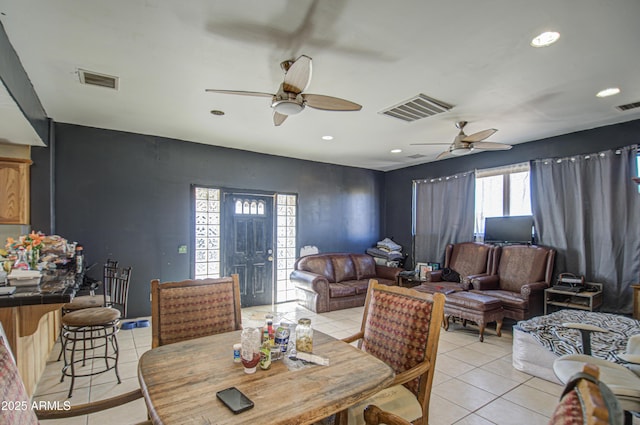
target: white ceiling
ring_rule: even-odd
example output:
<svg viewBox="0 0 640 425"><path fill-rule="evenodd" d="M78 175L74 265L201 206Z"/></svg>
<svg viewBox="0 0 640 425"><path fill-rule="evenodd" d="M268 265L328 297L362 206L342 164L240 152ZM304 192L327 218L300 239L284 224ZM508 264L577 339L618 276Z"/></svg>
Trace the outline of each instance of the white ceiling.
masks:
<svg viewBox="0 0 640 425"><path fill-rule="evenodd" d="M233 1L199 0L0 0L0 18L49 117L55 121L159 136L297 158L387 171L433 160L446 146L409 146L418 142L450 143L456 134L455 121L468 120L467 135L490 127L500 130L487 141L514 144L640 118L640 109L620 113L614 106L640 101L640 56L637 52L640 35L640 1L636 0L412 0L237 0ZM206 88L275 92L284 77L279 62L304 54L313 58L313 78L306 92L341 97L364 105L360 112L328 112L308 108L279 127L273 125L269 99L206 93ZM408 124L378 112L421 93L455 105L451 111ZM78 68L120 77L119 91L79 84ZM545 30L559 31L562 37L554 46L536 49L529 45L531 38ZM594 97L597 91L612 86L621 87L620 95L602 99ZM226 112L221 118L210 114L214 108ZM1 122L0 139L5 138L5 123ZM321 140L322 135L334 135L333 141ZM392 148L404 149L401 154L390 154ZM427 157L411 159L417 153Z"/></svg>

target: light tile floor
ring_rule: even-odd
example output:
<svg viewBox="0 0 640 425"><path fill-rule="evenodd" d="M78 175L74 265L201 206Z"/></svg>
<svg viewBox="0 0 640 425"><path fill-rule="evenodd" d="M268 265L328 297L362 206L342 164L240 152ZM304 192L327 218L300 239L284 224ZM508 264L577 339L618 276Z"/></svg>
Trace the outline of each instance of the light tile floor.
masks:
<svg viewBox="0 0 640 425"><path fill-rule="evenodd" d="M465 327L455 324L441 333L430 407L430 425L484 425L488 424L509 425L546 425L562 391L560 386L515 370L511 364L512 335L508 326L503 330L502 337L497 337L492 327L486 331L483 344L478 341L477 327L470 325ZM122 384L118 385L113 371L77 381L71 402L75 404L101 399L134 389L138 386L137 373L137 360L151 346L151 327L120 331L118 337L121 353L119 368ZM293 303L246 308L242 310L243 326L261 326L264 322L264 316L273 310L277 319L283 318L295 323L301 317L310 317L314 328L338 338L346 337L359 331L364 308L360 307L321 314L315 314ZM44 424L62 423L75 425L135 423L146 420L146 410L142 399L124 406L104 412L62 421L43 421ZM56 345L34 396L34 400L55 401L67 400L69 378L60 384L60 370L63 363L55 361L60 347Z"/></svg>

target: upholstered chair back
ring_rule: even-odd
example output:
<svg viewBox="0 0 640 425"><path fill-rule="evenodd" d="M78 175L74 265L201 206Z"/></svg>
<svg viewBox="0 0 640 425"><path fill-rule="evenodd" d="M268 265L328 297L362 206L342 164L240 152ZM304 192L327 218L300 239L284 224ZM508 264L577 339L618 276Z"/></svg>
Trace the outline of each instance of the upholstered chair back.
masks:
<svg viewBox="0 0 640 425"><path fill-rule="evenodd" d="M431 367L427 372L404 384L416 397L425 411L428 407L436 356L444 302L442 294L428 294L411 290L406 288L390 287L376 283L370 286L364 312L361 346L362 349L388 364L398 375L426 361L431 362Z"/></svg>
<svg viewBox="0 0 640 425"><path fill-rule="evenodd" d="M152 348L159 346L215 334L237 330L241 329L240 293L238 275L216 279L188 280L177 282L160 283L158 279L151 281L152 313Z"/></svg>
<svg viewBox="0 0 640 425"><path fill-rule="evenodd" d="M545 247L538 246L516 245L503 247L500 254L498 272L500 283L500 289L516 292L520 292L522 285L534 282L545 282L550 285L553 268L554 257L555 251Z"/></svg>
<svg viewBox="0 0 640 425"><path fill-rule="evenodd" d="M462 243L447 245L445 252L445 266L452 269L459 273L462 277L481 274L495 274L494 260L493 255L495 249L500 249L488 244L473 242L466 242Z"/></svg>

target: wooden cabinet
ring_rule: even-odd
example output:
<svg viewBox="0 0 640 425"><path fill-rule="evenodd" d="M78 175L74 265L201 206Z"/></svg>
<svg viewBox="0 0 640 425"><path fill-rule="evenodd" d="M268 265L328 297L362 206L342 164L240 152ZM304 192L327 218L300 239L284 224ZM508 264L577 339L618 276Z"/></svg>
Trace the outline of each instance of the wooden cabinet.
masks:
<svg viewBox="0 0 640 425"><path fill-rule="evenodd" d="M30 187L29 180L30 175L29 170L32 161L27 159L13 158L0 158L0 224L29 224L29 197L30 199L29 191Z"/></svg>

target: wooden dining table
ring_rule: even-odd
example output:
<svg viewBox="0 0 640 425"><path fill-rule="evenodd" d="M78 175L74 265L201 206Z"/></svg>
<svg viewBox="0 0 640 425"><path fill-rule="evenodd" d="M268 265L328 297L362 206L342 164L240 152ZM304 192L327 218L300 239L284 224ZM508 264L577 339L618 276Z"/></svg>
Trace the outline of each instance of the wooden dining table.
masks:
<svg viewBox="0 0 640 425"><path fill-rule="evenodd" d="M220 425L229 424L276 425L310 424L348 408L386 387L394 378L394 371L383 362L351 345L318 331L314 332L313 353L329 359L329 366L279 360L273 362L268 370L259 369L253 374L246 374L241 363L233 363L233 343L240 343L241 331L235 331L162 346L145 352L139 360L138 373L140 384L150 416L154 424L203 424ZM255 403L255 407L238 414L232 413L216 396L216 392L229 387L236 387Z"/></svg>

